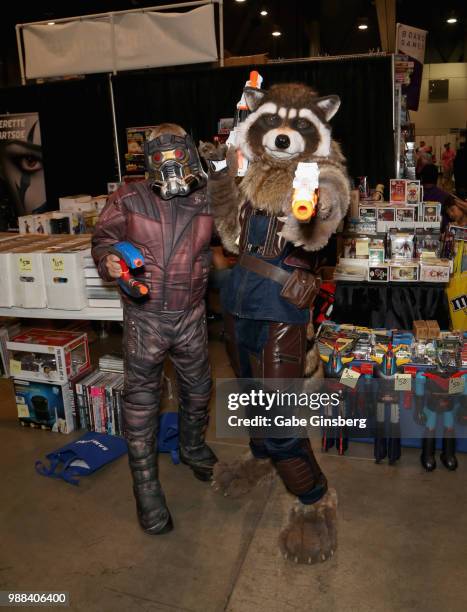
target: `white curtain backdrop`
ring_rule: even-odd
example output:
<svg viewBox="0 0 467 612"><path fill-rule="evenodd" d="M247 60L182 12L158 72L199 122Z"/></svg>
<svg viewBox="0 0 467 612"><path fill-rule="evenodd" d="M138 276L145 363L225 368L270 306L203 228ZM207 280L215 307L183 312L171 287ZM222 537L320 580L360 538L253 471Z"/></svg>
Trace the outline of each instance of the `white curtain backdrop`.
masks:
<svg viewBox="0 0 467 612"><path fill-rule="evenodd" d="M109 72L113 70L126 70L214 61L218 59L214 20L214 5L210 4L182 13L143 12L114 15L114 27L115 41L112 45L112 28L110 18L86 19L56 24L51 26L45 24L24 26L23 33L26 75L27 79L104 72ZM111 54L115 48L115 57Z"/></svg>

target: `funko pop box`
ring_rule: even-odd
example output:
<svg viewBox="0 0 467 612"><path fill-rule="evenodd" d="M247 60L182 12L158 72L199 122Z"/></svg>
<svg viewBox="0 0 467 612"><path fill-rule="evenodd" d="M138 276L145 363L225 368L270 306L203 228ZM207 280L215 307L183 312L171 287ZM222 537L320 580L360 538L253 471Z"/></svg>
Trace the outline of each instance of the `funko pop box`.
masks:
<svg viewBox="0 0 467 612"><path fill-rule="evenodd" d="M45 382L13 379L13 383L19 422L24 426L38 427L56 432L67 434L74 430L74 426L72 410L72 394L69 383L57 384Z"/></svg>
<svg viewBox="0 0 467 612"><path fill-rule="evenodd" d="M37 380L47 382L55 382L64 383L88 369L90 365L89 347L86 333L75 332L64 330L48 330L32 328L24 331L7 342L9 353L10 372L12 376L27 380Z"/></svg>

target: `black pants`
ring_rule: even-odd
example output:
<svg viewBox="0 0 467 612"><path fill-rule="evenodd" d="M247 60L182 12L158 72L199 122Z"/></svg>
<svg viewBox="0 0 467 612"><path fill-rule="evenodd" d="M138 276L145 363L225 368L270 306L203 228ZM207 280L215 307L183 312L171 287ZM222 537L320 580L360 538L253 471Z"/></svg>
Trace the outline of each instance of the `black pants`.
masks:
<svg viewBox="0 0 467 612"><path fill-rule="evenodd" d="M208 343L204 301L191 310L174 313L149 313L130 306L125 306L124 319L124 342L125 376L123 411L124 426L128 440L153 440L157 434L164 361L167 355L175 366L179 400L180 432L180 445L200 444L200 435L203 443L208 419L208 405L211 389L211 374L208 356ZM197 432L197 440L190 441L188 433L189 426Z"/></svg>

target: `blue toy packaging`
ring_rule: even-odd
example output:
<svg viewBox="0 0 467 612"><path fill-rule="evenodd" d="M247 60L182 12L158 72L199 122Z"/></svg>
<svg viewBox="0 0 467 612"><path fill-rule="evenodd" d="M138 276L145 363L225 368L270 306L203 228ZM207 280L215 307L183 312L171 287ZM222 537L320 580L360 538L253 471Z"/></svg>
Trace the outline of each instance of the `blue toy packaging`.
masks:
<svg viewBox="0 0 467 612"><path fill-rule="evenodd" d="M26 381L14 379L14 385L18 417L21 425L41 428L67 434L74 430L72 407L72 395L68 383L58 384L35 381Z"/></svg>

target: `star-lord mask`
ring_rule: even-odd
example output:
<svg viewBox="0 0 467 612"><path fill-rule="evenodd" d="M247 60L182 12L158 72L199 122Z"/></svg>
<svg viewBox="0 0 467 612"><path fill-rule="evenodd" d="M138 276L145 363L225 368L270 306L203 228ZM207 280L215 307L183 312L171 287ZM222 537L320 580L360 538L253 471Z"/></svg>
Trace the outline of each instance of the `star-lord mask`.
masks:
<svg viewBox="0 0 467 612"><path fill-rule="evenodd" d="M192 139L188 134L182 137L172 134L161 134L161 135L145 143L145 151L146 165L150 179L153 179L152 188L161 198L168 199L178 196L185 196L207 183L207 176L202 167L197 150Z"/></svg>

